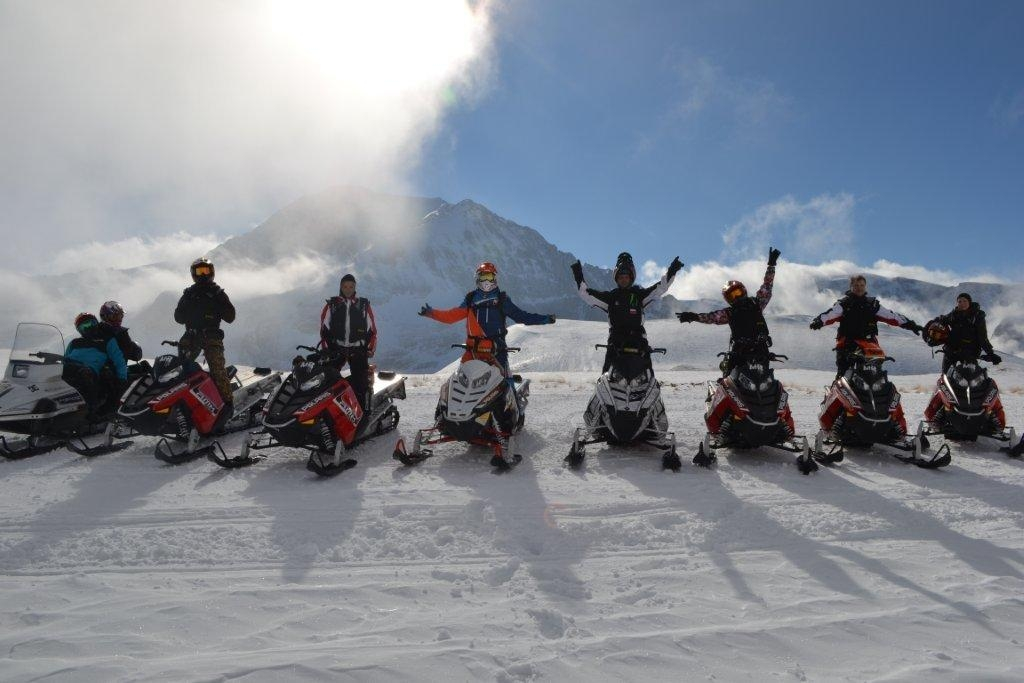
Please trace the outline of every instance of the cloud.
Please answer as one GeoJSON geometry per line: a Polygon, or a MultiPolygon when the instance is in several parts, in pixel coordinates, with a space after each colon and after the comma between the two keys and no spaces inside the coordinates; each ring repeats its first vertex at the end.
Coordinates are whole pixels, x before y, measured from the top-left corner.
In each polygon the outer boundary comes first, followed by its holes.
{"type": "Polygon", "coordinates": [[[293,198],[331,185],[360,184],[402,192],[424,144],[442,125],[444,114],[456,105],[476,102],[487,90],[493,57],[491,3],[466,0],[378,0],[257,0],[241,3],[188,0],[166,3],[109,0],[89,3],[67,1],[6,3],[0,23],[0,92],[4,92],[0,113],[0,229],[9,255],[34,256],[42,243],[63,245],[188,230],[194,234],[239,232],[293,198]]]}
{"type": "Polygon", "coordinates": [[[50,258],[42,258],[34,270],[58,274],[90,269],[118,268],[125,269],[157,263],[171,263],[183,266],[206,254],[223,241],[215,235],[193,235],[180,231],[172,234],[158,237],[132,237],[107,243],[97,241],[62,249],[50,258]]]}
{"type": "Polygon", "coordinates": [[[803,203],[788,195],[778,200],[761,206],[728,228],[723,235],[724,253],[733,258],[754,257],[767,252],[770,245],[784,250],[790,258],[805,260],[828,259],[850,254],[853,242],[853,210],[856,203],[853,196],[846,192],[833,195],[823,194],[803,203]]]}

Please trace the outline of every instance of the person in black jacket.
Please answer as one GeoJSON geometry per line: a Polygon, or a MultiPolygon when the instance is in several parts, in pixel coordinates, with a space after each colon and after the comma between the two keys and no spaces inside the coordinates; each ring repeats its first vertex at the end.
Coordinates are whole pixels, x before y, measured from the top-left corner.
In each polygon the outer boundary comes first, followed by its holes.
{"type": "Polygon", "coordinates": [[[676,314],[680,322],[698,322],[706,324],[729,324],[731,333],[729,352],[719,365],[724,376],[728,376],[733,368],[742,361],[752,357],[767,357],[772,342],[763,312],[771,298],[776,264],[781,251],[770,247],[768,263],[763,282],[755,297],[748,296],[746,287],[741,281],[731,280],[722,288],[722,294],[729,307],[707,313],[681,312],[676,314]]]}
{"type": "Polygon", "coordinates": [[[236,312],[226,292],[214,282],[215,271],[213,263],[204,257],[192,262],[190,270],[194,284],[184,290],[174,313],[175,321],[185,326],[185,332],[179,342],[181,348],[202,352],[206,359],[210,374],[227,406],[223,413],[230,416],[233,402],[230,380],[227,375],[223,341],[224,333],[220,328],[221,322],[231,323],[235,320],[236,312]]]}
{"type": "Polygon", "coordinates": [[[927,331],[935,322],[948,328],[948,335],[943,344],[943,355],[942,368],[943,374],[957,361],[974,361],[980,358],[998,365],[1002,359],[995,353],[992,345],[988,338],[985,313],[973,299],[969,293],[963,292],[957,296],[955,308],[948,314],[937,316],[924,327],[927,331]]]}
{"type": "Polygon", "coordinates": [[[111,333],[116,340],[126,360],[138,362],[142,359],[142,348],[130,338],[128,328],[122,326],[124,315],[124,310],[118,302],[112,300],[104,303],[99,311],[100,325],[111,333]]]}
{"type": "Polygon", "coordinates": [[[635,285],[636,273],[634,264],[630,253],[623,252],[618,256],[614,274],[617,289],[605,291],[590,289],[584,279],[581,262],[577,260],[571,267],[579,296],[587,303],[607,313],[609,321],[608,347],[603,365],[602,374],[608,370],[619,348],[636,348],[646,353],[647,363],[650,368],[649,345],[647,341],[643,313],[646,306],[665,293],[683,265],[676,256],[659,282],[646,288],[635,285]]]}
{"type": "Polygon", "coordinates": [[[369,359],[374,356],[377,340],[377,332],[373,310],[368,299],[356,295],[356,278],[351,274],[345,274],[339,284],[339,295],[327,300],[320,317],[320,347],[333,353],[337,368],[341,369],[347,361],[350,369],[349,381],[365,414],[371,405],[372,379],[369,374],[369,359]]]}
{"type": "Polygon", "coordinates": [[[832,308],[812,319],[809,326],[813,330],[820,330],[823,326],[839,322],[836,340],[836,354],[837,378],[843,376],[852,363],[850,352],[857,348],[856,340],[866,340],[873,341],[877,338],[879,321],[920,334],[924,328],[912,320],[881,305],[876,298],[867,295],[866,278],[862,275],[855,275],[850,277],[850,288],[843,297],[836,302],[832,308]]]}

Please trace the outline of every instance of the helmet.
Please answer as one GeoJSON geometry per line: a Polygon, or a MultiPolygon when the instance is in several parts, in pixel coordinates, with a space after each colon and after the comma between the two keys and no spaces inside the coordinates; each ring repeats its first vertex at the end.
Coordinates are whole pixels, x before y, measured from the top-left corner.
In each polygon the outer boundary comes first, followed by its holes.
{"type": "Polygon", "coordinates": [[[101,307],[99,313],[100,320],[116,326],[120,326],[123,320],[125,313],[123,307],[117,302],[112,300],[104,303],[101,307]]]}
{"type": "Polygon", "coordinates": [[[215,271],[213,263],[205,257],[194,260],[190,267],[190,271],[192,278],[195,283],[206,282],[212,282],[215,275],[215,271]]]}
{"type": "Polygon", "coordinates": [[[623,252],[618,255],[614,272],[614,278],[616,282],[621,274],[627,274],[630,278],[630,285],[636,280],[636,272],[632,257],[628,252],[623,252]]]}
{"type": "Polygon", "coordinates": [[[75,328],[80,334],[84,334],[88,330],[94,328],[98,323],[96,316],[90,313],[83,312],[77,315],[74,321],[75,328]]]}
{"type": "Polygon", "coordinates": [[[747,296],[747,291],[745,286],[741,281],[731,280],[722,287],[722,295],[726,302],[731,305],[741,298],[747,296]]]}
{"type": "Polygon", "coordinates": [[[936,320],[927,324],[924,331],[923,337],[926,343],[930,346],[939,346],[943,344],[947,341],[950,332],[949,327],[936,320]]]}
{"type": "Polygon", "coordinates": [[[497,287],[497,268],[492,262],[484,262],[476,267],[476,281],[478,288],[485,292],[491,291],[497,287]]]}

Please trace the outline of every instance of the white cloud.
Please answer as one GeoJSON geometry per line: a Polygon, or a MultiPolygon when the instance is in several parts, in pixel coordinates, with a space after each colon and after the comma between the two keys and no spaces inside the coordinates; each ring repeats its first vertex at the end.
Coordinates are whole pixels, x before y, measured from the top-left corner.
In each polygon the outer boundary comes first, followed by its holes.
{"type": "Polygon", "coordinates": [[[446,111],[462,102],[474,102],[487,87],[492,56],[491,3],[466,0],[338,0],[256,0],[247,3],[183,1],[163,3],[111,0],[85,3],[71,1],[6,3],[0,23],[0,90],[3,94],[0,133],[0,228],[8,254],[34,255],[41,240],[62,244],[120,239],[127,235],[158,235],[185,228],[194,233],[237,231],[298,196],[332,185],[359,184],[402,192],[424,142],[439,130],[446,111]]]}
{"type": "Polygon", "coordinates": [[[153,238],[133,237],[109,243],[95,241],[62,249],[51,258],[32,263],[35,272],[62,273],[91,269],[119,268],[124,269],[158,263],[186,264],[204,255],[223,241],[214,235],[193,235],[183,232],[177,232],[172,234],[153,238]]]}
{"type": "Polygon", "coordinates": [[[770,245],[785,250],[791,258],[806,260],[828,259],[849,255],[853,241],[853,211],[856,203],[854,197],[846,192],[833,195],[823,194],[803,203],[788,195],[758,208],[727,229],[722,236],[726,255],[732,258],[753,257],[767,252],[770,245]]]}

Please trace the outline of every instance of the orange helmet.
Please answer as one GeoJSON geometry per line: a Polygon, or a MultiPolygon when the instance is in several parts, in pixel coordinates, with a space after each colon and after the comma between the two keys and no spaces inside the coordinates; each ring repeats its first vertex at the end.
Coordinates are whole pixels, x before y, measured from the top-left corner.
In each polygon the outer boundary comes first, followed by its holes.
{"type": "Polygon", "coordinates": [[[926,327],[924,331],[923,337],[926,343],[930,346],[937,346],[942,345],[947,341],[950,332],[949,327],[936,320],[929,323],[926,327]]]}
{"type": "Polygon", "coordinates": [[[476,269],[476,274],[479,275],[482,273],[489,273],[497,277],[498,272],[496,267],[493,263],[489,262],[482,262],[476,269]]]}
{"type": "Polygon", "coordinates": [[[735,280],[731,280],[722,287],[722,295],[726,302],[731,305],[740,298],[748,296],[746,288],[742,282],[735,280]]]}

